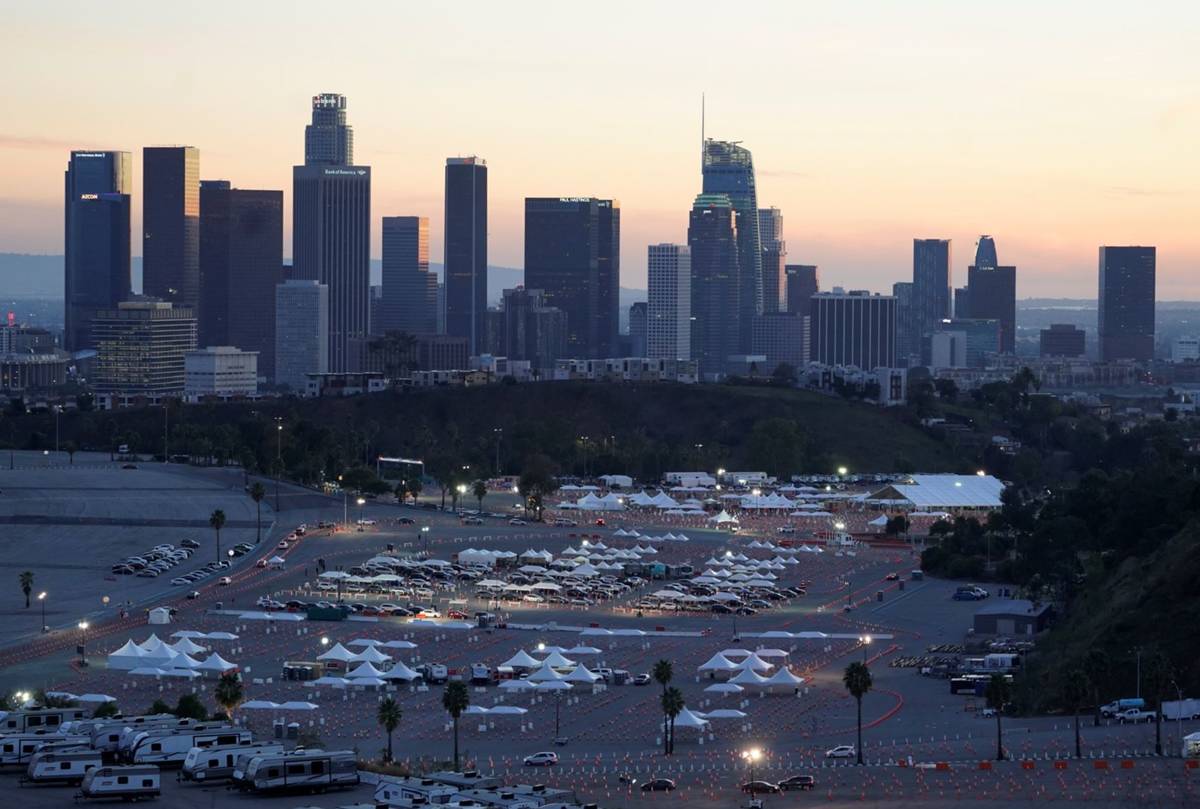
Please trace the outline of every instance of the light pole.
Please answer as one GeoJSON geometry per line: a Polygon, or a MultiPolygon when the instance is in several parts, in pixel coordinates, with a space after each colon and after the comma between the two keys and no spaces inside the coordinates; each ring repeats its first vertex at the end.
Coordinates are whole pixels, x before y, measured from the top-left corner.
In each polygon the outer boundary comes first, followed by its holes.
{"type": "Polygon", "coordinates": [[[871,635],[860,636],[859,640],[862,645],[862,662],[865,664],[867,660],[867,651],[872,641],[871,635]]]}
{"type": "Polygon", "coordinates": [[[47,594],[44,590],[37,597],[41,606],[42,632],[44,633],[48,630],[46,622],[45,609],[45,601],[47,594]]]}
{"type": "Polygon", "coordinates": [[[280,509],[280,492],[281,460],[282,422],[282,417],[274,417],[277,424],[277,447],[276,470],[276,487],[275,498],[276,502],[275,506],[277,513],[280,509]]]}
{"type": "Polygon", "coordinates": [[[58,453],[60,445],[60,428],[59,430],[61,410],[60,407],[56,405],[54,409],[55,415],[55,452],[58,453]]]}
{"type": "Polygon", "coordinates": [[[467,491],[467,485],[461,483],[456,486],[456,491],[459,495],[459,499],[463,499],[467,491]]]}
{"type": "MultiPolygon", "coordinates": [[[[755,775],[754,768],[756,763],[762,756],[761,748],[755,747],[743,751],[742,758],[747,761],[749,768],[749,783],[752,785],[755,779],[754,776],[755,775]]],[[[748,788],[753,790],[753,785],[748,788]]],[[[751,790],[750,794],[753,795],[751,790]]]]}
{"type": "Polygon", "coordinates": [[[427,556],[428,553],[428,536],[430,529],[430,525],[426,525],[421,528],[421,532],[423,541],[424,551],[427,556]]]}
{"type": "Polygon", "coordinates": [[[86,651],[86,643],[87,637],[86,633],[89,625],[87,621],[79,621],[78,626],[81,633],[80,648],[80,660],[82,668],[87,666],[86,651]]]}
{"type": "Polygon", "coordinates": [[[495,467],[497,478],[501,475],[500,453],[503,428],[499,427],[493,428],[493,432],[496,437],[495,456],[495,467]]]}
{"type": "Polygon", "coordinates": [[[356,504],[358,505],[359,511],[358,523],[361,528],[363,524],[363,507],[366,501],[363,497],[358,497],[356,500],[356,504]]]}

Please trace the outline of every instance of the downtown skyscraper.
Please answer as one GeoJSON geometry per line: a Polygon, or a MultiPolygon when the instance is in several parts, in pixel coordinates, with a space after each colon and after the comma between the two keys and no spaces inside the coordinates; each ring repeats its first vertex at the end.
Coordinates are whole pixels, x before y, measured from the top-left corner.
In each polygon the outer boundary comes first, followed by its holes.
{"type": "Polygon", "coordinates": [[[1016,266],[999,266],[993,238],[985,235],[980,237],[977,248],[975,263],[968,267],[968,279],[965,303],[965,311],[961,311],[956,299],[954,319],[982,319],[999,321],[999,352],[1011,354],[1015,352],[1016,310],[1016,266]]]}
{"type": "Polygon", "coordinates": [[[702,375],[720,375],[727,370],[730,356],[739,354],[741,322],[739,256],[738,223],[745,221],[757,222],[756,215],[744,220],[737,216],[731,201],[726,194],[702,194],[697,196],[689,217],[688,244],[691,254],[691,359],[696,360],[702,375]]]}
{"type": "Polygon", "coordinates": [[[352,165],[352,133],[345,121],[345,98],[324,93],[313,98],[312,121],[305,133],[305,165],[293,167],[293,278],[317,281],[328,288],[328,367],[331,372],[359,371],[368,338],[370,313],[369,256],[371,168],[352,165]]]}
{"type": "Polygon", "coordinates": [[[647,356],[651,358],[691,359],[691,304],[692,266],[690,248],[686,245],[664,243],[648,246],[647,356]]]}
{"type": "Polygon", "coordinates": [[[753,318],[762,313],[764,308],[764,291],[762,253],[755,175],[752,156],[749,150],[734,142],[705,139],[703,147],[702,172],[702,194],[723,194],[728,198],[736,219],[736,245],[738,257],[739,314],[738,351],[746,354],[751,350],[753,318]]]}
{"type": "Polygon", "coordinates": [[[762,313],[769,314],[788,311],[787,300],[788,287],[785,273],[786,255],[786,244],[783,238],[783,218],[780,209],[772,207],[758,210],[757,214],[762,250],[763,306],[762,313]]]}
{"type": "Polygon", "coordinates": [[[198,148],[186,146],[144,147],[143,154],[143,293],[180,306],[187,306],[197,313],[200,305],[199,238],[200,197],[198,148]]]}
{"type": "Polygon", "coordinates": [[[429,221],[427,217],[409,216],[395,216],[382,218],[382,277],[383,297],[381,309],[381,323],[372,325],[376,334],[399,331],[411,334],[432,334],[437,332],[437,276],[429,270],[429,221]]]}
{"type": "Polygon", "coordinates": [[[951,241],[946,239],[913,239],[913,275],[911,297],[907,324],[902,324],[902,329],[906,334],[906,350],[915,353],[919,348],[925,335],[938,331],[941,322],[951,316],[952,304],[951,241]]]}
{"type": "Polygon", "coordinates": [[[1099,276],[1098,331],[1101,360],[1107,362],[1125,359],[1147,361],[1153,359],[1155,328],[1156,250],[1154,246],[1101,246],[1099,250],[1099,276]]]}
{"type": "Polygon", "coordinates": [[[65,310],[64,347],[71,352],[95,347],[91,332],[91,321],[99,311],[113,309],[131,294],[130,202],[132,157],[128,152],[72,151],[64,180],[64,274],[65,310]]]}
{"type": "Polygon", "coordinates": [[[467,338],[469,355],[481,354],[485,346],[485,316],[487,308],[487,235],[488,231],[487,176],[486,162],[476,156],[447,158],[445,170],[444,269],[445,331],[448,335],[467,338]]]}

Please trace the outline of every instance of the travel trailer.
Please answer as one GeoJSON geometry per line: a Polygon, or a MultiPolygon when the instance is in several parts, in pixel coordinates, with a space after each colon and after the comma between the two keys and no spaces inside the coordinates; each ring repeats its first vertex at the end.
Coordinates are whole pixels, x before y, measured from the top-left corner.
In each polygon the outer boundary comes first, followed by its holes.
{"type": "Polygon", "coordinates": [[[56,730],[66,722],[82,720],[89,716],[88,710],[77,708],[35,708],[6,712],[0,719],[0,733],[8,733],[21,732],[46,728],[56,730]]]}
{"type": "Polygon", "coordinates": [[[156,764],[162,766],[182,766],[192,748],[204,748],[216,746],[227,746],[252,743],[254,735],[248,730],[235,728],[231,726],[223,726],[204,730],[186,729],[172,734],[140,737],[131,747],[129,759],[132,764],[156,764]]]}
{"type": "Polygon", "coordinates": [[[45,783],[59,781],[74,783],[80,783],[88,771],[103,766],[102,755],[97,751],[84,749],[66,751],[58,750],[37,752],[32,758],[22,782],[45,783]]]}
{"type": "Polygon", "coordinates": [[[274,754],[254,756],[243,764],[240,758],[233,777],[235,787],[256,793],[294,791],[323,790],[333,787],[352,787],[359,783],[356,757],[353,751],[336,751],[307,750],[286,754],[274,754]]]}
{"type": "Polygon", "coordinates": [[[84,777],[75,799],[109,799],[118,798],[129,801],[158,797],[161,793],[161,775],[159,769],[153,766],[117,766],[91,769],[84,777]]]}
{"type": "Polygon", "coordinates": [[[19,764],[27,764],[35,754],[44,749],[46,745],[66,742],[82,746],[88,747],[89,739],[84,736],[65,736],[49,731],[44,731],[33,733],[18,733],[6,735],[0,738],[0,765],[19,764]]]}
{"type": "Polygon", "coordinates": [[[240,757],[283,753],[286,749],[279,742],[251,742],[231,745],[218,745],[206,748],[194,747],[188,751],[181,774],[182,779],[207,782],[231,778],[240,757]]]}

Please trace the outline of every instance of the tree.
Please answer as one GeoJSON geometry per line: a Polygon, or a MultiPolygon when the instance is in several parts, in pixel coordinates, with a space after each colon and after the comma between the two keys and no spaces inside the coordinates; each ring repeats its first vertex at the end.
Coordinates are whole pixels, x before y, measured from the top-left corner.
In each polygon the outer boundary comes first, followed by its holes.
{"type": "Polygon", "coordinates": [[[485,481],[481,479],[476,479],[472,485],[472,493],[477,500],[480,513],[483,509],[483,501],[487,494],[487,485],[485,481]]]}
{"type": "Polygon", "coordinates": [[[30,571],[23,571],[19,576],[19,584],[22,592],[25,598],[25,608],[28,609],[31,604],[31,594],[34,582],[34,574],[30,571]]]}
{"type": "Polygon", "coordinates": [[[665,751],[667,755],[673,754],[674,744],[674,725],[676,717],[681,713],[685,705],[684,697],[679,688],[669,687],[664,690],[661,700],[663,711],[669,721],[665,751]]]}
{"type": "Polygon", "coordinates": [[[784,362],[777,365],[772,374],[772,379],[775,384],[786,386],[793,386],[797,383],[798,376],[796,368],[789,363],[784,362]]]}
{"type": "Polygon", "coordinates": [[[232,718],[235,710],[242,703],[244,696],[243,686],[237,674],[232,672],[227,672],[221,676],[214,690],[214,698],[217,703],[225,712],[228,717],[232,718]]]}
{"type": "Polygon", "coordinates": [[[207,710],[199,698],[193,694],[184,694],[179,697],[176,707],[172,712],[180,718],[189,718],[203,721],[208,715],[207,710]]]}
{"type": "Polygon", "coordinates": [[[555,477],[556,468],[552,460],[545,455],[535,454],[529,458],[526,462],[518,483],[518,488],[524,499],[527,510],[531,508],[535,511],[537,521],[542,521],[544,498],[558,489],[558,483],[555,477]]]}
{"type": "Polygon", "coordinates": [[[453,459],[448,455],[440,453],[428,458],[425,467],[426,471],[435,481],[441,492],[441,507],[444,511],[446,494],[453,484],[454,473],[456,465],[453,459]]]}
{"type": "Polygon", "coordinates": [[[93,714],[93,718],[111,718],[119,715],[120,711],[116,702],[110,701],[98,705],[93,714]]]}
{"type": "Polygon", "coordinates": [[[809,439],[797,421],[780,417],[757,420],[752,428],[747,444],[747,451],[753,467],[781,476],[789,475],[803,467],[809,439]]]}
{"type": "Polygon", "coordinates": [[[217,509],[212,512],[209,522],[211,527],[214,529],[216,538],[216,561],[221,562],[220,543],[220,532],[226,522],[226,516],[222,509],[217,509]]]}
{"type": "Polygon", "coordinates": [[[987,707],[992,709],[996,718],[997,736],[997,760],[1001,761],[1005,759],[1002,738],[1002,716],[1005,708],[1011,700],[1012,687],[1006,675],[999,673],[993,673],[988,681],[985,694],[987,707]]]}
{"type": "Polygon", "coordinates": [[[909,521],[906,516],[902,514],[898,514],[888,519],[885,528],[885,533],[889,536],[897,536],[908,532],[910,525],[909,521]]]}
{"type": "Polygon", "coordinates": [[[1073,668],[1067,673],[1065,683],[1065,698],[1072,710],[1074,718],[1075,758],[1081,758],[1080,712],[1092,690],[1092,685],[1086,672],[1079,668],[1073,668]]]}
{"type": "Polygon", "coordinates": [[[73,460],[74,456],[78,450],[78,446],[72,441],[68,441],[63,446],[63,451],[67,453],[69,457],[69,461],[70,465],[73,465],[73,460]]]}
{"type": "Polygon", "coordinates": [[[173,714],[171,707],[160,698],[154,701],[146,713],[149,715],[154,716],[169,714],[173,714]]]}
{"type": "Polygon", "coordinates": [[[855,661],[847,666],[843,675],[843,684],[850,695],[855,698],[857,706],[857,744],[856,749],[857,761],[859,765],[863,764],[862,733],[862,699],[872,689],[873,679],[869,669],[865,663],[855,661]]]}
{"type": "Polygon", "coordinates": [[[443,693],[442,704],[453,720],[453,736],[454,744],[453,748],[454,766],[455,771],[459,771],[459,718],[469,705],[470,701],[469,693],[465,684],[459,680],[447,684],[443,693]]]}
{"type": "MultiPolygon", "coordinates": [[[[654,665],[652,671],[652,675],[655,681],[659,683],[662,687],[664,699],[669,684],[673,676],[673,667],[671,661],[664,659],[660,659],[654,665]]],[[[666,710],[666,703],[664,702],[663,732],[664,748],[664,753],[668,752],[667,744],[668,742],[668,723],[669,719],[666,710]]]]}
{"type": "Polygon", "coordinates": [[[1155,710],[1155,753],[1160,756],[1163,754],[1161,734],[1162,720],[1162,706],[1163,698],[1174,677],[1171,661],[1162,650],[1152,650],[1145,659],[1144,666],[1144,674],[1147,685],[1148,691],[1152,699],[1155,710]]]}
{"type": "Polygon", "coordinates": [[[394,698],[389,696],[378,704],[377,721],[384,729],[387,734],[387,748],[385,761],[390,763],[393,759],[393,734],[402,719],[402,710],[394,698]]]}
{"type": "Polygon", "coordinates": [[[255,502],[257,510],[257,537],[256,542],[261,542],[261,503],[266,495],[266,491],[261,482],[255,482],[250,489],[250,497],[255,502]]]}

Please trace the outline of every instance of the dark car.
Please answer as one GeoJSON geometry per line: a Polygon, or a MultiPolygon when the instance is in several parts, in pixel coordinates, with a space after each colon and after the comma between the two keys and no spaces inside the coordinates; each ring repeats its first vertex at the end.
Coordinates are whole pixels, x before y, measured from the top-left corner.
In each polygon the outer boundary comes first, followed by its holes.
{"type": "Polygon", "coordinates": [[[743,783],[740,788],[744,792],[751,794],[776,794],[782,791],[779,785],[766,781],[756,780],[743,783]]]}
{"type": "Polygon", "coordinates": [[[676,784],[674,780],[663,778],[657,778],[646,782],[639,788],[643,791],[672,791],[676,789],[676,784]]]}
{"type": "Polygon", "coordinates": [[[122,469],[130,470],[134,470],[138,469],[137,465],[132,463],[127,463],[122,465],[122,469]]]}
{"type": "Polygon", "coordinates": [[[886,575],[885,579],[888,581],[895,581],[899,579],[899,574],[895,572],[891,572],[886,575]]]}
{"type": "Polygon", "coordinates": [[[815,788],[815,777],[810,775],[795,775],[782,780],[778,784],[779,788],[784,791],[799,790],[811,790],[815,788]]]}
{"type": "Polygon", "coordinates": [[[410,517],[400,517],[397,522],[402,525],[410,525],[415,524],[415,520],[410,517]]]}
{"type": "Polygon", "coordinates": [[[738,615],[749,616],[753,616],[758,614],[757,610],[751,607],[746,607],[745,606],[737,608],[736,612],[738,615]]]}
{"type": "Polygon", "coordinates": [[[730,614],[735,611],[731,608],[723,604],[713,604],[710,611],[717,614],[730,614]]]}

